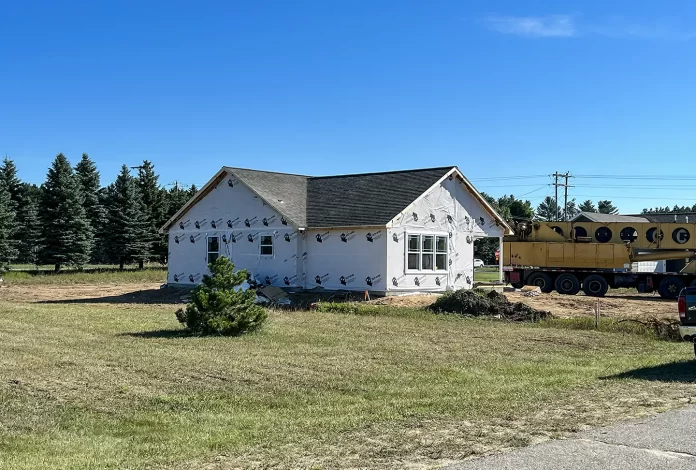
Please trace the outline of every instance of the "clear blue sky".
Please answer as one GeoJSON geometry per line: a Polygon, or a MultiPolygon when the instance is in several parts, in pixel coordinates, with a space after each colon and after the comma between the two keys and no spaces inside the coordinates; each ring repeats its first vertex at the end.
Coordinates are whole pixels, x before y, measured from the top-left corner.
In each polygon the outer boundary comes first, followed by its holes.
{"type": "Polygon", "coordinates": [[[656,175],[647,180],[576,178],[570,197],[611,198],[625,214],[654,204],[696,203],[696,6],[695,2],[412,1],[277,1],[177,2],[133,1],[113,2],[2,2],[0,13],[0,153],[15,159],[23,179],[40,184],[55,153],[63,152],[74,162],[86,151],[96,160],[105,184],[113,180],[122,162],[134,166],[145,158],[154,162],[163,182],[203,183],[222,165],[311,174],[352,173],[456,164],[480,189],[495,195],[528,193],[534,204],[551,192],[546,175],[558,170],[580,175],[656,175]],[[530,176],[526,178],[493,180],[498,177],[530,176]]]}

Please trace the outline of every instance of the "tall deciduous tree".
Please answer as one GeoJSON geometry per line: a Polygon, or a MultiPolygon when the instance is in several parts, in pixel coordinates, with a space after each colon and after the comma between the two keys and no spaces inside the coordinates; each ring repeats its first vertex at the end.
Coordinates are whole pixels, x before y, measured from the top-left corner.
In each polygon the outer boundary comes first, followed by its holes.
{"type": "Polygon", "coordinates": [[[4,180],[0,179],[0,272],[4,271],[8,264],[16,259],[17,255],[16,243],[13,237],[16,222],[15,217],[15,213],[12,208],[11,197],[4,180]]]}
{"type": "Polygon", "coordinates": [[[106,213],[99,197],[100,185],[100,175],[94,162],[89,158],[88,154],[83,153],[80,161],[75,167],[75,174],[80,186],[84,200],[83,207],[91,228],[91,233],[93,241],[90,259],[94,262],[100,261],[99,255],[103,250],[103,239],[105,235],[106,213]]]}
{"type": "Polygon", "coordinates": [[[618,212],[618,208],[612,204],[612,201],[608,200],[602,200],[598,201],[598,212],[604,214],[617,214],[618,212]]]}
{"type": "Polygon", "coordinates": [[[145,261],[151,257],[152,240],[148,233],[148,223],[142,202],[142,198],[136,180],[131,176],[127,166],[123,165],[120,173],[109,191],[108,221],[109,239],[109,247],[112,254],[116,259],[121,270],[125,263],[137,261],[141,269],[145,261]]]}
{"type": "Polygon", "coordinates": [[[165,204],[164,194],[158,182],[159,176],[155,173],[153,164],[146,159],[139,168],[137,181],[143,203],[145,216],[148,226],[148,235],[153,243],[152,248],[152,252],[154,256],[162,261],[166,260],[167,250],[167,244],[164,236],[159,233],[159,229],[167,220],[166,216],[167,212],[165,204]]]}
{"type": "Polygon", "coordinates": [[[88,262],[92,246],[91,228],[83,207],[84,200],[79,183],[67,158],[62,154],[58,154],[47,174],[46,180],[42,188],[41,217],[43,224],[43,234],[44,248],[42,252],[42,261],[55,265],[55,270],[59,271],[64,264],[71,264],[80,268],[88,262]]]}

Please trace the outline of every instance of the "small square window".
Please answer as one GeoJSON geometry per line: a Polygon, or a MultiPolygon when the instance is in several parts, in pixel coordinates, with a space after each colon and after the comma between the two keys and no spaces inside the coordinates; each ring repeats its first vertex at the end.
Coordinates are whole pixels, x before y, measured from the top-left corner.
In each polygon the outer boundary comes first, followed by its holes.
{"type": "Polygon", "coordinates": [[[217,237],[208,237],[208,252],[219,252],[219,238],[217,237]]]}
{"type": "Polygon", "coordinates": [[[269,235],[262,235],[260,239],[260,254],[264,256],[273,256],[273,237],[269,235]]]}
{"type": "Polygon", "coordinates": [[[408,251],[414,252],[418,252],[420,243],[419,236],[417,235],[409,235],[408,240],[408,251]]]}
{"type": "Polygon", "coordinates": [[[421,269],[424,270],[432,270],[434,269],[433,264],[433,255],[431,254],[423,253],[422,256],[422,264],[421,269]]]}
{"type": "Polygon", "coordinates": [[[439,270],[446,270],[447,268],[447,255],[445,254],[437,254],[436,257],[436,269],[439,270]]]}
{"type": "Polygon", "coordinates": [[[219,254],[217,253],[209,253],[208,256],[208,263],[215,263],[218,258],[219,258],[219,254]]]}
{"type": "Polygon", "coordinates": [[[419,268],[419,261],[420,255],[416,253],[409,253],[408,256],[408,269],[411,270],[418,270],[419,268]]]}
{"type": "Polygon", "coordinates": [[[438,236],[436,240],[436,251],[439,253],[447,253],[447,237],[442,237],[438,236]]]}
{"type": "Polygon", "coordinates": [[[422,251],[425,252],[433,252],[434,250],[434,245],[433,247],[434,241],[434,237],[432,236],[423,236],[423,247],[422,251]]]}

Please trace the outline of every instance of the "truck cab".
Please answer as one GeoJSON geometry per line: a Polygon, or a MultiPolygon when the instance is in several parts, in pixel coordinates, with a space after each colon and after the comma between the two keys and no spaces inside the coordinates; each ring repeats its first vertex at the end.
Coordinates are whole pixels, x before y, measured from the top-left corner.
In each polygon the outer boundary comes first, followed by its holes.
{"type": "Polygon", "coordinates": [[[696,355],[696,287],[689,287],[681,290],[678,299],[678,307],[680,323],[679,331],[683,340],[694,343],[694,351],[696,355]]]}

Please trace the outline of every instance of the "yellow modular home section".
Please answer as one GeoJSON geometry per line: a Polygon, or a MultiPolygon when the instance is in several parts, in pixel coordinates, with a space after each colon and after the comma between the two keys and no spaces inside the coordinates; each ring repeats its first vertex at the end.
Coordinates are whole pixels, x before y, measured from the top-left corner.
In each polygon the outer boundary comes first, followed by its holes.
{"type": "Polygon", "coordinates": [[[503,250],[504,264],[508,266],[530,266],[568,268],[589,268],[593,269],[612,268],[623,268],[629,261],[627,248],[622,244],[550,242],[505,242],[503,250]]]}
{"type": "Polygon", "coordinates": [[[623,245],[627,242],[631,242],[631,246],[635,249],[696,249],[696,224],[664,223],[622,223],[618,222],[606,223],[564,222],[532,222],[529,235],[517,234],[517,238],[532,242],[565,242],[570,241],[623,245]]]}

